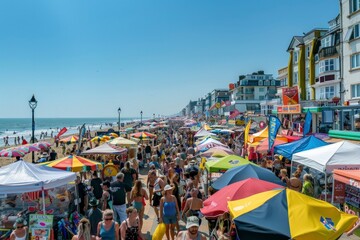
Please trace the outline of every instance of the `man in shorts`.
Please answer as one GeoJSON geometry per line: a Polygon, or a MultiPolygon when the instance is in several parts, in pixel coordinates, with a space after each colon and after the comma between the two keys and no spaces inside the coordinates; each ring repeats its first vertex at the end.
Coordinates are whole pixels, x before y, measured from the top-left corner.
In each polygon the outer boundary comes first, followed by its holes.
{"type": "Polygon", "coordinates": [[[152,205],[154,208],[158,220],[159,222],[159,211],[160,201],[162,197],[162,193],[164,189],[165,184],[163,180],[159,177],[156,176],[156,172],[152,172],[150,175],[150,178],[155,179],[153,187],[153,192],[152,205]]]}

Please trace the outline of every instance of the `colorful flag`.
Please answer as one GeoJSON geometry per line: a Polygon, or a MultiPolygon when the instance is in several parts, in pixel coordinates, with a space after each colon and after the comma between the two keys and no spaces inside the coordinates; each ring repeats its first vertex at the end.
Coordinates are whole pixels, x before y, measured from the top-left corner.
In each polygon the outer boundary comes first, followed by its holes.
{"type": "Polygon", "coordinates": [[[61,135],[63,135],[67,130],[67,129],[65,126],[64,129],[63,127],[55,137],[55,139],[59,139],[61,135]]]}
{"type": "Polygon", "coordinates": [[[251,119],[250,119],[247,124],[245,128],[244,135],[244,145],[246,146],[248,141],[249,131],[250,131],[251,121],[252,123],[251,119]]]}
{"type": "Polygon", "coordinates": [[[241,113],[241,112],[236,109],[233,111],[232,112],[229,117],[229,119],[233,119],[241,113]]]}
{"type": "Polygon", "coordinates": [[[305,137],[310,131],[311,124],[312,120],[312,115],[310,111],[308,110],[305,117],[305,121],[303,131],[303,137],[305,137]]]}
{"type": "Polygon", "coordinates": [[[269,149],[267,150],[271,151],[273,144],[274,144],[277,133],[281,125],[281,122],[277,117],[273,116],[269,116],[269,129],[268,134],[269,134],[268,138],[269,144],[269,149]]]}

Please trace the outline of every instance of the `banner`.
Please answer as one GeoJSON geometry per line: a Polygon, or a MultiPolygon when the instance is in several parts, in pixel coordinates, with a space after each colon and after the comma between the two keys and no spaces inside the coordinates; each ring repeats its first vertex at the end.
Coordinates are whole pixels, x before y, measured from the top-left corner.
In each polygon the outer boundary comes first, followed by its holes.
{"type": "Polygon", "coordinates": [[[240,112],[236,109],[233,111],[232,112],[229,117],[229,119],[233,119],[241,113],[242,112],[240,112]]]}
{"type": "Polygon", "coordinates": [[[299,95],[298,86],[296,86],[292,87],[282,88],[282,96],[283,104],[286,105],[292,105],[299,104],[299,95]]]}
{"type": "Polygon", "coordinates": [[[223,99],[221,102],[221,107],[225,107],[226,105],[225,106],[225,101],[223,99]]]}
{"type": "Polygon", "coordinates": [[[64,129],[63,127],[55,137],[55,139],[59,139],[61,135],[63,135],[67,130],[67,129],[65,126],[64,129]]]}
{"type": "Polygon", "coordinates": [[[301,105],[299,104],[295,104],[297,105],[285,105],[277,106],[277,110],[278,114],[297,114],[301,113],[301,105]]]}
{"type": "Polygon", "coordinates": [[[271,151],[273,144],[274,144],[277,133],[281,125],[281,121],[276,117],[274,116],[269,116],[269,128],[268,132],[269,136],[268,138],[269,144],[268,144],[269,146],[268,150],[271,151]]]}
{"type": "Polygon", "coordinates": [[[305,137],[310,131],[311,124],[312,120],[312,115],[310,111],[308,110],[305,117],[305,121],[303,131],[303,137],[305,137]]]}
{"type": "Polygon", "coordinates": [[[244,135],[244,145],[246,146],[248,141],[248,137],[250,129],[251,123],[253,121],[249,120],[245,128],[244,135]]]}

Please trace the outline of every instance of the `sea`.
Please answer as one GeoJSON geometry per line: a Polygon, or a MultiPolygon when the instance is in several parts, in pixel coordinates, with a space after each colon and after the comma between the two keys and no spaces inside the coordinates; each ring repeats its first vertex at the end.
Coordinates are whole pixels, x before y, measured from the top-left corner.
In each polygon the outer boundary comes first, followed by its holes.
{"type": "MultiPolygon", "coordinates": [[[[117,130],[118,118],[35,118],[35,138],[39,140],[41,135],[47,138],[55,137],[60,130],[64,127],[67,127],[67,132],[63,136],[74,134],[78,134],[80,128],[84,123],[87,130],[93,131],[112,127],[117,130]]],[[[32,118],[0,118],[0,147],[5,145],[4,138],[9,136],[9,144],[14,146],[14,139],[18,137],[23,137],[29,142],[30,142],[32,131],[32,118]]],[[[141,121],[140,119],[132,118],[125,118],[121,118],[121,125],[131,122],[141,121]]]]}

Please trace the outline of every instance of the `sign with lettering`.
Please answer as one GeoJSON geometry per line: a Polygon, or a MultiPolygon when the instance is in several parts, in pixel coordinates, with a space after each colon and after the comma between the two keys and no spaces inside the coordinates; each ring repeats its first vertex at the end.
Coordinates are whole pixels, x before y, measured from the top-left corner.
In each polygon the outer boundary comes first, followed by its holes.
{"type": "Polygon", "coordinates": [[[29,226],[31,234],[31,239],[34,240],[46,240],[50,239],[50,234],[53,224],[53,215],[32,214],[31,215],[30,213],[29,220],[29,226]]]}
{"type": "Polygon", "coordinates": [[[278,114],[297,114],[301,113],[301,105],[299,104],[295,104],[297,105],[286,105],[278,106],[277,109],[278,114]]]}
{"type": "Polygon", "coordinates": [[[292,87],[282,88],[282,96],[283,104],[286,105],[294,105],[299,104],[299,93],[298,86],[296,86],[292,87]]]}

